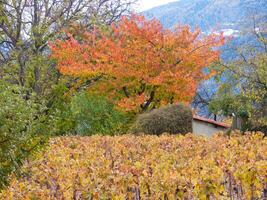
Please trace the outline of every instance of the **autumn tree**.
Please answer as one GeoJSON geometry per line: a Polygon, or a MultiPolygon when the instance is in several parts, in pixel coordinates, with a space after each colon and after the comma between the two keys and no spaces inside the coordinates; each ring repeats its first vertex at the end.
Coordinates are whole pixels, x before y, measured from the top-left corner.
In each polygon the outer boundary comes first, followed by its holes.
{"type": "Polygon", "coordinates": [[[164,29],[158,20],[147,21],[143,16],[133,15],[130,18],[124,17],[117,24],[113,23],[110,33],[104,33],[97,30],[83,33],[78,40],[72,35],[69,34],[69,39],[52,44],[52,58],[56,59],[59,71],[63,74],[83,78],[89,78],[91,84],[97,82],[90,91],[105,93],[115,100],[119,106],[131,111],[141,107],[143,111],[149,108],[165,104],[179,102],[190,103],[195,93],[198,83],[202,80],[211,76],[212,72],[206,73],[203,70],[213,62],[219,60],[219,51],[217,47],[223,43],[223,36],[213,34],[206,36],[202,35],[200,30],[191,31],[188,26],[178,26],[173,30],[164,29]]]}

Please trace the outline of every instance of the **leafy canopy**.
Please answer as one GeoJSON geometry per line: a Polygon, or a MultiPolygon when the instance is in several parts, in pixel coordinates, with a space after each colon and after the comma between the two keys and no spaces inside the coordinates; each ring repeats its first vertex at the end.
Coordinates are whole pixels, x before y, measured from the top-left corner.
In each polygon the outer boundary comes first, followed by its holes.
{"type": "Polygon", "coordinates": [[[208,78],[211,74],[204,73],[203,69],[219,59],[219,52],[215,47],[220,46],[223,42],[223,36],[213,34],[206,36],[201,36],[201,30],[191,31],[188,26],[178,26],[173,30],[164,29],[158,20],[147,21],[143,16],[133,15],[130,18],[124,17],[116,24],[111,25],[111,31],[105,33],[95,29],[95,31],[79,33],[79,40],[75,39],[75,35],[68,34],[69,39],[65,40],[59,40],[51,45],[52,51],[52,58],[57,59],[58,69],[62,74],[77,77],[92,78],[92,80],[98,80],[98,84],[94,84],[95,87],[91,91],[107,94],[120,106],[128,110],[135,110],[141,107],[144,111],[152,106],[156,106],[176,102],[190,102],[194,96],[198,83],[202,80],[208,78]]]}

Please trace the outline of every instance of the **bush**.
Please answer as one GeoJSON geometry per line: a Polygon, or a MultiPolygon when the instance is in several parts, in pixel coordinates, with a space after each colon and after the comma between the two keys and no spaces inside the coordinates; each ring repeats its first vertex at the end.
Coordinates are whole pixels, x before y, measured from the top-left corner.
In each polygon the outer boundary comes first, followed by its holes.
{"type": "Polygon", "coordinates": [[[132,130],[135,133],[142,133],[159,135],[163,133],[178,134],[178,133],[182,134],[186,134],[187,133],[192,132],[192,112],[190,108],[185,106],[181,104],[177,105],[172,105],[168,106],[158,109],[153,110],[147,113],[142,114],[138,117],[136,122],[132,130]]]}
{"type": "Polygon", "coordinates": [[[113,104],[106,99],[106,98],[102,96],[98,96],[90,95],[89,93],[85,92],[74,97],[71,102],[70,109],[71,116],[74,123],[74,133],[80,135],[91,135],[95,134],[112,135],[117,132],[118,133],[124,132],[126,128],[129,119],[127,115],[124,113],[115,109],[113,104]]]}
{"type": "Polygon", "coordinates": [[[51,116],[50,121],[51,127],[50,132],[55,136],[59,136],[66,135],[70,133],[74,132],[75,122],[73,119],[71,111],[71,103],[72,97],[69,95],[65,95],[67,94],[69,90],[64,83],[62,83],[58,84],[53,87],[53,91],[51,92],[52,96],[51,98],[50,96],[51,107],[49,111],[49,115],[51,116]]]}
{"type": "Polygon", "coordinates": [[[41,122],[43,119],[39,112],[42,107],[34,102],[30,100],[25,100],[20,92],[20,88],[12,86],[8,86],[0,83],[0,189],[8,184],[8,175],[13,172],[15,172],[18,174],[20,167],[25,159],[26,159],[36,150],[44,143],[47,137],[41,134],[43,129],[43,123],[41,122]]]}
{"type": "Polygon", "coordinates": [[[262,121],[255,122],[251,122],[250,127],[249,126],[248,131],[257,131],[255,132],[259,131],[263,133],[264,133],[265,136],[267,136],[267,121],[265,118],[265,120],[261,122],[262,121]]]}

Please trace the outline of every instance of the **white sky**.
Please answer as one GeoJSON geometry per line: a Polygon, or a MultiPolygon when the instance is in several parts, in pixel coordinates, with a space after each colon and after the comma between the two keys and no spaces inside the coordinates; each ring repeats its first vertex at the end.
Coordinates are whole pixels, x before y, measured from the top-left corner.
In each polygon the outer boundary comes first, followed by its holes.
{"type": "Polygon", "coordinates": [[[138,8],[139,11],[143,11],[157,6],[169,3],[170,2],[179,1],[177,0],[139,0],[138,5],[139,3],[138,8]]]}

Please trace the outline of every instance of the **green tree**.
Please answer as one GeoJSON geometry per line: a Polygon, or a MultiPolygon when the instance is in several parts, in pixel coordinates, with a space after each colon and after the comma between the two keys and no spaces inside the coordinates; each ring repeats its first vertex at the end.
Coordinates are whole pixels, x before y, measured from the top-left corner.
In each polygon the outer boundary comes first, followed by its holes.
{"type": "Polygon", "coordinates": [[[215,68],[217,72],[217,79],[220,84],[219,90],[209,105],[211,111],[216,114],[221,113],[226,116],[232,115],[232,114],[245,120],[243,128],[245,130],[267,125],[267,53],[267,45],[266,30],[259,31],[256,27],[253,36],[258,40],[253,40],[252,44],[237,50],[238,58],[228,63],[222,63],[215,68]]]}
{"type": "Polygon", "coordinates": [[[8,182],[8,175],[12,172],[18,172],[19,167],[23,162],[23,160],[29,156],[33,152],[39,149],[40,145],[45,143],[49,135],[45,135],[44,128],[46,128],[46,117],[39,112],[45,108],[41,105],[31,100],[25,101],[22,92],[19,87],[3,85],[3,82],[0,86],[0,155],[0,189],[5,186],[8,182]]]}

